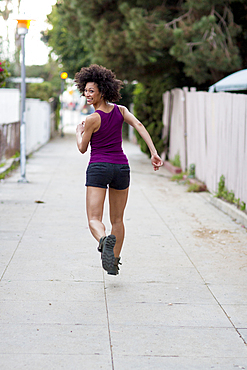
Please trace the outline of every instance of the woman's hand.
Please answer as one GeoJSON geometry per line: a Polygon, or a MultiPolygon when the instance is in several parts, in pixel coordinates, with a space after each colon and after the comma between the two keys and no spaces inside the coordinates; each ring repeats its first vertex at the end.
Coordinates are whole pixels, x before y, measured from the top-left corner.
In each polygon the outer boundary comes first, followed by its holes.
{"type": "Polygon", "coordinates": [[[155,172],[156,171],[160,169],[158,168],[164,165],[162,164],[164,164],[162,160],[159,156],[158,154],[155,154],[151,156],[151,162],[153,166],[155,172]]]}
{"type": "Polygon", "coordinates": [[[86,149],[87,151],[87,145],[89,144],[83,145],[83,139],[85,135],[83,135],[85,131],[85,123],[83,120],[83,122],[77,125],[76,130],[76,134],[77,144],[78,148],[81,153],[85,153],[86,149]]]}
{"type": "Polygon", "coordinates": [[[85,121],[84,121],[80,124],[77,125],[76,130],[77,145],[80,152],[83,154],[87,151],[88,146],[91,139],[92,135],[96,129],[99,129],[100,125],[100,116],[98,113],[94,113],[86,117],[85,121]]]}
{"type": "Polygon", "coordinates": [[[76,129],[76,133],[82,135],[84,133],[85,129],[85,122],[83,121],[82,123],[77,125],[76,129]]]}

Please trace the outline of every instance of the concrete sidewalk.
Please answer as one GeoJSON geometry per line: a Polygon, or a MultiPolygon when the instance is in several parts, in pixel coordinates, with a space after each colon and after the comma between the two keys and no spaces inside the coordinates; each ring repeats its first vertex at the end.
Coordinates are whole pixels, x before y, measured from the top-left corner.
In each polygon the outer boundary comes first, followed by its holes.
{"type": "MultiPolygon", "coordinates": [[[[124,145],[129,158],[132,171],[131,189],[125,216],[126,228],[126,238],[122,253],[122,264],[119,276],[109,276],[102,269],[97,246],[88,229],[85,211],[85,170],[89,156],[78,153],[74,136],[67,135],[52,141],[32,156],[27,162],[27,184],[17,183],[20,176],[19,170],[0,184],[0,271],[1,275],[0,290],[0,370],[22,369],[35,370],[51,369],[80,370],[138,370],[165,369],[170,370],[247,369],[247,231],[212,205],[200,194],[186,193],[186,188],[169,180],[170,174],[163,168],[155,174],[147,156],[140,152],[138,147],[129,143],[124,145]]],[[[110,232],[107,216],[105,222],[110,232]]]]}

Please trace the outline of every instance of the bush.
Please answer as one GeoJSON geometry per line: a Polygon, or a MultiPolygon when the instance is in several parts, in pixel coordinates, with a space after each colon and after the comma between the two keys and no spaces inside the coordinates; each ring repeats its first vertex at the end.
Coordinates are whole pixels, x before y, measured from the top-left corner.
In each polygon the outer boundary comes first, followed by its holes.
{"type": "Polygon", "coordinates": [[[7,61],[3,61],[1,62],[0,60],[0,88],[3,88],[6,84],[6,80],[10,75],[10,74],[7,69],[8,62],[7,61]]]}
{"type": "MultiPolygon", "coordinates": [[[[130,108],[131,103],[133,103],[133,97],[134,85],[132,84],[126,83],[125,85],[124,83],[123,89],[120,91],[122,98],[116,103],[124,106],[126,106],[129,110],[130,108]]],[[[126,139],[128,138],[129,126],[126,122],[124,122],[123,127],[122,134],[124,139],[126,139]]]]}
{"type": "Polygon", "coordinates": [[[50,98],[54,96],[53,86],[52,83],[48,82],[45,82],[41,83],[36,83],[28,84],[27,86],[27,90],[26,97],[29,98],[34,98],[39,99],[44,101],[48,101],[50,98]]]}
{"type": "MultiPolygon", "coordinates": [[[[140,83],[137,84],[134,91],[134,113],[137,118],[141,121],[149,133],[153,141],[158,153],[161,154],[164,150],[164,142],[162,138],[162,132],[163,128],[162,117],[163,110],[162,93],[165,90],[160,82],[154,80],[148,85],[144,85],[140,83]]],[[[140,146],[142,151],[150,156],[150,153],[148,147],[145,142],[137,132],[136,133],[137,140],[140,146]]]]}

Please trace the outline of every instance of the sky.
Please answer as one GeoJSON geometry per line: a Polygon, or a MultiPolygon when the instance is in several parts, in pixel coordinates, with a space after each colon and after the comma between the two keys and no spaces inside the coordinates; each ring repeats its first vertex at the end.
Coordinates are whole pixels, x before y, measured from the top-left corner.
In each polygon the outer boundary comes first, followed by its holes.
{"type": "MultiPolygon", "coordinates": [[[[30,27],[28,33],[25,37],[25,65],[42,65],[48,62],[48,58],[49,49],[40,39],[40,32],[45,30],[48,28],[48,24],[46,22],[46,16],[50,13],[52,9],[52,5],[56,4],[56,0],[21,0],[20,12],[25,12],[30,18],[36,20],[31,22],[30,27]]],[[[6,23],[1,18],[0,27],[0,34],[5,38],[8,31],[10,41],[9,48],[10,52],[13,52],[14,48],[14,41],[16,25],[17,21],[13,19],[17,17],[17,0],[13,0],[14,7],[13,12],[9,19],[6,28],[6,23]]]]}

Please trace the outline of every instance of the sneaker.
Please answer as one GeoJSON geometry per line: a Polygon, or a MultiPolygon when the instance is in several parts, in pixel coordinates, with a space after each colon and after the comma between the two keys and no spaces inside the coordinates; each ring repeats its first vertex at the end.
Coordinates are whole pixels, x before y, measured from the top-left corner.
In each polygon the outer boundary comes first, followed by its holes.
{"type": "Polygon", "coordinates": [[[102,261],[102,266],[106,271],[110,271],[114,266],[115,260],[115,258],[113,250],[114,247],[116,242],[116,238],[114,234],[113,236],[112,234],[106,237],[105,237],[102,243],[102,253],[101,257],[102,261]]]}
{"type": "Polygon", "coordinates": [[[103,237],[100,239],[98,248],[97,248],[100,253],[102,253],[103,247],[103,243],[106,237],[107,236],[103,237]]]}
{"type": "Polygon", "coordinates": [[[116,275],[119,274],[119,264],[121,265],[120,261],[120,257],[115,257],[115,260],[113,268],[108,271],[108,274],[112,275],[116,275]]]}

